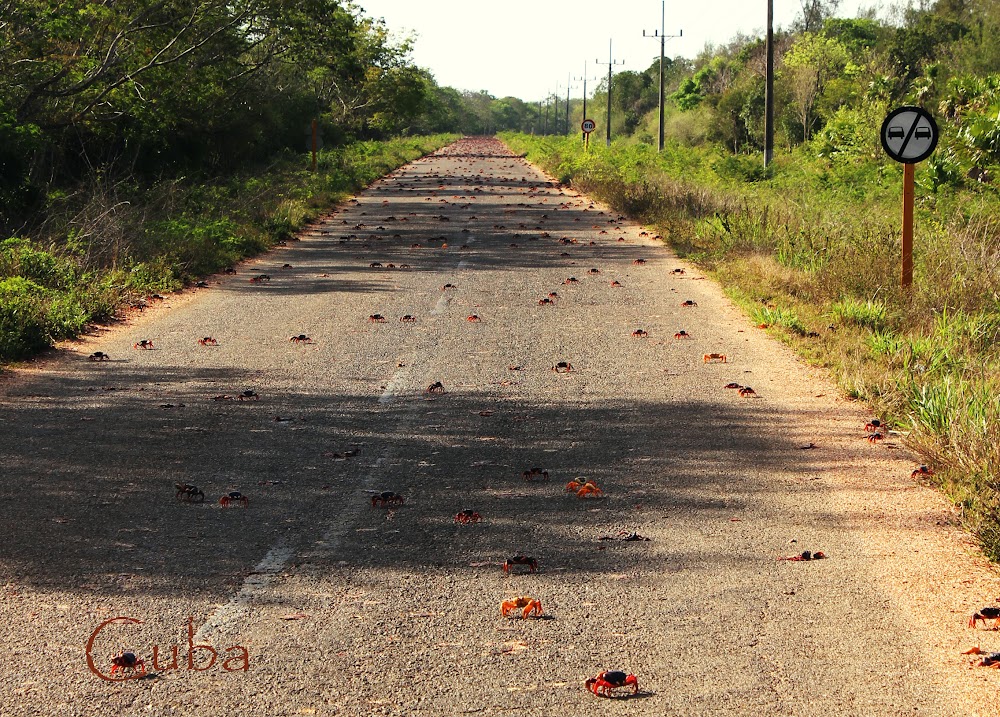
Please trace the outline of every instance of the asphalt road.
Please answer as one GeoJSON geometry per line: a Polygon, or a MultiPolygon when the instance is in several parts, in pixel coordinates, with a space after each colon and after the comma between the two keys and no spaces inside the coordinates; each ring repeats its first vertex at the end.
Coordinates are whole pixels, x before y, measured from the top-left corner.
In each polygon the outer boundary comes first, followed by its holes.
{"type": "Polygon", "coordinates": [[[733,308],[716,286],[642,230],[545,177],[494,141],[466,140],[402,168],[320,222],[297,241],[195,292],[169,297],[128,322],[9,375],[0,386],[0,645],[0,712],[5,715],[492,715],[996,715],[999,672],[970,667],[964,649],[1000,650],[1000,634],[967,629],[968,614],[1000,595],[998,577],[954,526],[944,500],[908,477],[917,463],[893,439],[875,445],[864,440],[867,415],[733,308]],[[102,622],[120,615],[142,623],[110,622],[92,640],[93,665],[107,675],[113,656],[131,649],[146,663],[145,678],[108,683],[88,669],[86,644],[102,622]],[[640,692],[629,699],[601,699],[584,690],[584,679],[615,668],[637,675],[640,692]],[[500,602],[522,594],[541,600],[544,619],[500,619],[500,602]],[[177,500],[174,483],[194,483],[207,495],[204,504],[177,500]],[[571,480],[596,482],[604,497],[580,498],[563,488],[571,480]],[[221,656],[210,668],[206,649],[188,663],[189,628],[196,644],[212,644],[221,656]],[[538,572],[500,568],[515,553],[537,558],[538,572]],[[371,497],[384,490],[405,496],[405,504],[372,508],[371,497]],[[458,525],[453,516],[464,508],[480,512],[482,523],[458,525]],[[245,494],[249,508],[217,504],[230,490],[245,494]],[[825,552],[824,561],[779,561],[804,550],[825,552]],[[525,481],[522,472],[537,466],[550,480],[525,481]],[[755,398],[724,387],[729,382],[753,386],[755,398]],[[704,362],[708,353],[726,354],[726,363],[704,362]],[[633,531],[649,541],[617,540],[633,531]],[[436,381],[445,393],[424,393],[436,381]]]}

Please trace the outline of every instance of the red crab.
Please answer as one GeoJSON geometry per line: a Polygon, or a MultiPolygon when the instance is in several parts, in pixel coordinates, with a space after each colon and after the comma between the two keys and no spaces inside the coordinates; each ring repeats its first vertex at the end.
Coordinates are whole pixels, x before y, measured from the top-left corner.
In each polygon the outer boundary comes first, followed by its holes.
{"type": "Polygon", "coordinates": [[[603,496],[603,491],[592,481],[586,481],[582,483],[578,480],[568,482],[564,492],[575,492],[579,498],[585,498],[588,496],[599,497],[603,496]]]}
{"type": "Polygon", "coordinates": [[[290,342],[297,344],[309,344],[313,343],[312,339],[308,336],[304,334],[299,334],[301,335],[294,336],[289,339],[290,342]]]}
{"type": "Polygon", "coordinates": [[[175,483],[176,492],[175,497],[189,502],[204,502],[205,497],[204,492],[197,487],[191,484],[181,483],[175,483]]]}
{"type": "Polygon", "coordinates": [[[523,471],[522,476],[526,481],[530,481],[541,480],[545,481],[549,480],[549,474],[547,470],[543,470],[539,468],[533,468],[523,471]]]}
{"type": "Polygon", "coordinates": [[[639,259],[635,259],[632,263],[638,266],[645,265],[647,262],[647,260],[642,258],[637,258],[639,259]]]}
{"type": "Polygon", "coordinates": [[[596,695],[610,697],[613,689],[631,686],[634,694],[638,693],[638,682],[635,674],[627,674],[623,671],[605,671],[594,677],[588,678],[585,682],[585,687],[596,695]]]}
{"type": "Polygon", "coordinates": [[[697,302],[696,302],[692,300],[687,300],[681,303],[682,308],[683,307],[696,307],[698,306],[697,302]]]}
{"type": "Polygon", "coordinates": [[[552,370],[557,373],[566,373],[574,371],[572,364],[568,362],[564,361],[560,361],[552,367],[552,370]]]}
{"type": "Polygon", "coordinates": [[[867,432],[876,432],[880,430],[883,426],[882,422],[878,418],[874,418],[866,424],[864,430],[867,432]]]}
{"type": "Polygon", "coordinates": [[[703,356],[703,363],[716,362],[727,363],[727,357],[725,354],[717,353],[710,353],[703,356]]]}
{"type": "Polygon", "coordinates": [[[994,620],[993,630],[1000,628],[1000,607],[984,607],[973,614],[968,621],[968,627],[975,628],[977,622],[981,621],[985,627],[987,620],[994,620]]]}
{"type": "Polygon", "coordinates": [[[219,499],[219,504],[223,507],[229,507],[235,504],[241,506],[239,507],[247,508],[249,504],[249,499],[241,493],[237,491],[233,491],[219,499]]]}
{"type": "Polygon", "coordinates": [[[757,397],[757,393],[749,386],[745,386],[739,389],[739,396],[746,398],[750,398],[757,397]]]}
{"type": "Polygon", "coordinates": [[[262,274],[253,277],[248,281],[251,283],[256,283],[254,284],[270,282],[271,278],[270,275],[262,274]]]}
{"type": "Polygon", "coordinates": [[[467,322],[469,322],[476,323],[481,322],[481,318],[477,315],[476,314],[472,314],[472,315],[467,316],[467,322]]]}
{"type": "Polygon", "coordinates": [[[633,338],[648,338],[648,332],[640,328],[635,330],[631,334],[633,338]]]}
{"type": "Polygon", "coordinates": [[[616,280],[612,280],[609,285],[612,287],[616,288],[620,288],[623,286],[620,282],[616,280]]]}
{"type": "Polygon", "coordinates": [[[673,335],[675,339],[687,339],[691,338],[689,333],[682,329],[673,335]]]}
{"type": "Polygon", "coordinates": [[[154,345],[152,340],[143,339],[133,345],[133,349],[137,349],[150,350],[154,349],[154,345]]]}
{"type": "Polygon", "coordinates": [[[508,574],[509,574],[511,568],[516,565],[526,565],[531,573],[536,573],[538,566],[538,562],[535,558],[523,555],[516,555],[506,560],[503,564],[503,571],[508,574]]]}
{"type": "Polygon", "coordinates": [[[588,270],[588,274],[599,274],[600,270],[596,268],[592,268],[588,270]]]}
{"type": "Polygon", "coordinates": [[[377,313],[369,316],[368,318],[368,322],[373,323],[384,323],[387,321],[383,315],[377,313]]]}
{"type": "Polygon", "coordinates": [[[726,389],[741,389],[744,387],[743,386],[737,383],[734,382],[732,383],[727,384],[723,387],[726,389]]]}
{"type": "Polygon", "coordinates": [[[551,299],[547,297],[540,299],[537,303],[541,306],[554,305],[555,302],[551,299]]]}
{"type": "Polygon", "coordinates": [[[677,275],[681,275],[685,274],[685,270],[681,268],[674,268],[671,273],[677,275]]]}
{"type": "Polygon", "coordinates": [[[401,317],[400,321],[404,323],[414,323],[418,320],[413,316],[408,314],[401,317]]]}
{"type": "Polygon", "coordinates": [[[866,437],[869,442],[874,443],[884,439],[885,437],[883,433],[878,431],[870,432],[866,437]]]}
{"type": "Polygon", "coordinates": [[[441,291],[452,290],[457,289],[457,286],[450,283],[447,283],[441,287],[441,291]]]}
{"type": "Polygon", "coordinates": [[[425,394],[441,394],[445,393],[445,389],[443,385],[440,381],[436,381],[428,386],[425,390],[425,394]]]}
{"type": "Polygon", "coordinates": [[[479,513],[471,509],[466,509],[461,511],[454,516],[454,520],[456,523],[467,524],[481,522],[482,519],[479,513]]]}
{"type": "Polygon", "coordinates": [[[911,473],[911,479],[917,478],[920,476],[934,476],[934,471],[926,465],[921,465],[911,473]]]}
{"type": "Polygon", "coordinates": [[[111,676],[113,677],[117,671],[136,673],[137,668],[141,669],[141,674],[145,674],[146,670],[144,663],[136,654],[130,651],[123,651],[122,653],[112,658],[111,676]]]}
{"type": "Polygon", "coordinates": [[[101,351],[97,351],[88,356],[88,360],[96,362],[103,361],[108,361],[112,358],[107,354],[101,351]]]}
{"type": "Polygon", "coordinates": [[[239,394],[235,398],[240,401],[253,400],[255,401],[260,399],[259,394],[252,390],[248,389],[239,394]]]}
{"type": "Polygon", "coordinates": [[[384,507],[390,504],[397,504],[401,505],[405,503],[405,500],[403,496],[391,491],[385,491],[377,495],[374,495],[371,499],[371,503],[372,507],[380,506],[384,507]]]}
{"type": "Polygon", "coordinates": [[[212,337],[205,337],[198,340],[198,344],[202,346],[218,346],[218,341],[212,337]]]}
{"type": "Polygon", "coordinates": [[[579,280],[574,277],[570,277],[566,279],[565,279],[563,283],[565,285],[575,284],[579,283],[579,280]]]}
{"type": "Polygon", "coordinates": [[[539,600],[526,596],[520,596],[501,603],[501,616],[505,618],[511,613],[522,609],[522,617],[527,619],[533,611],[537,617],[542,615],[542,604],[539,600]]]}

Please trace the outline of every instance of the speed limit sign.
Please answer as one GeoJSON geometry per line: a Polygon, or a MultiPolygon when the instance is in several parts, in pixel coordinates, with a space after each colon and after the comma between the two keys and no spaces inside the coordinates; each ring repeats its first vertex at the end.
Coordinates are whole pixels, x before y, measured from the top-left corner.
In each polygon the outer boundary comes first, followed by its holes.
{"type": "Polygon", "coordinates": [[[596,123],[591,119],[584,119],[581,125],[582,131],[587,134],[588,134],[594,131],[596,127],[596,123]]]}

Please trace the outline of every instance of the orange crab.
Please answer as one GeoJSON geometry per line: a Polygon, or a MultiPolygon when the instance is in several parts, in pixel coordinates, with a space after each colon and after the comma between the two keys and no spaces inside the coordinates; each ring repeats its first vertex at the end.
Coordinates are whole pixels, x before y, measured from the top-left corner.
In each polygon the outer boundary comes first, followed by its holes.
{"type": "Polygon", "coordinates": [[[532,612],[537,616],[541,616],[543,611],[541,601],[527,596],[520,596],[510,600],[501,602],[501,617],[506,618],[509,614],[518,610],[522,610],[522,618],[527,619],[532,612]]]}
{"type": "Polygon", "coordinates": [[[603,493],[593,481],[580,479],[576,479],[567,483],[565,487],[565,492],[574,492],[581,498],[587,495],[593,495],[597,496],[603,493]]]}
{"type": "Polygon", "coordinates": [[[725,354],[717,353],[710,353],[703,356],[703,363],[716,362],[727,363],[727,357],[725,354]]]}

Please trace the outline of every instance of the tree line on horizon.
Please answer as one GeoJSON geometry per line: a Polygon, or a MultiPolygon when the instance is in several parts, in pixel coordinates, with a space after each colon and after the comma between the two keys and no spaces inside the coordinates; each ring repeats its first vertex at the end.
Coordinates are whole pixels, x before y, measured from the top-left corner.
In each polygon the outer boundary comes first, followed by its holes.
{"type": "MultiPolygon", "coordinates": [[[[802,147],[810,155],[838,162],[873,160],[881,154],[877,131],[889,108],[908,103],[926,108],[937,118],[945,142],[931,161],[940,183],[992,180],[1000,152],[1000,0],[926,0],[895,8],[882,18],[872,9],[853,19],[836,17],[840,0],[800,0],[803,10],[792,26],[775,32],[775,148],[790,152],[802,147]]],[[[715,146],[734,156],[763,152],[764,133],[766,45],[763,37],[739,35],[723,46],[708,46],[695,58],[665,58],[665,133],[668,139],[687,146],[715,146]]],[[[622,71],[612,77],[612,136],[655,145],[657,133],[659,57],[645,71],[622,71]]],[[[522,104],[517,122],[511,122],[511,98],[492,100],[490,121],[498,128],[534,133],[567,133],[563,118],[557,126],[545,114],[558,101],[562,118],[565,98],[548,97],[540,104],[522,104]]],[[[588,112],[598,124],[601,138],[606,124],[607,80],[603,79],[594,94],[588,112]]],[[[583,100],[573,99],[568,133],[579,133],[583,100]]]]}

